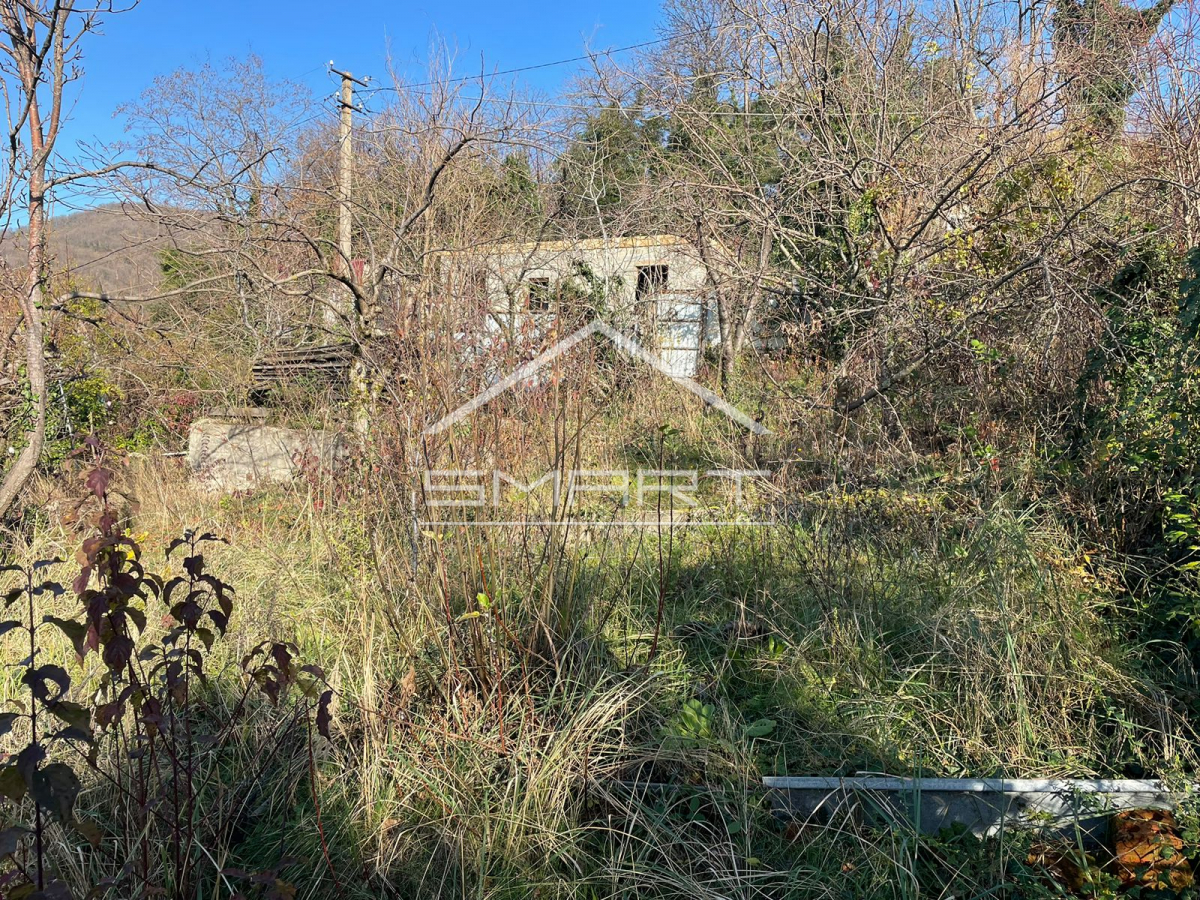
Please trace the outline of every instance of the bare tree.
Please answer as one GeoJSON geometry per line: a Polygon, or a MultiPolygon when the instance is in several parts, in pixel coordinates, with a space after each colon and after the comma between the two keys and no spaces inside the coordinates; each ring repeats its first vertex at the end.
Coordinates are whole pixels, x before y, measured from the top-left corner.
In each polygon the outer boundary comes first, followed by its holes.
{"type": "Polygon", "coordinates": [[[1170,213],[1161,223],[1185,249],[1200,246],[1200,135],[1200,19],[1195,5],[1188,4],[1176,8],[1174,27],[1148,48],[1147,66],[1155,75],[1145,79],[1133,101],[1131,148],[1139,173],[1155,185],[1145,193],[1145,210],[1167,209],[1170,213]]]}
{"type": "Polygon", "coordinates": [[[378,389],[396,361],[395,345],[378,339],[427,335],[431,265],[437,254],[504,226],[483,224],[506,155],[529,113],[484,78],[454,77],[447,61],[435,67],[428,81],[411,89],[396,77],[390,84],[360,92],[371,108],[354,132],[354,190],[352,205],[354,260],[344,260],[333,225],[339,205],[337,141],[330,116],[291,85],[269,82],[255,59],[246,64],[229,63],[227,76],[210,69],[181,71],[161,80],[127,111],[138,140],[130,147],[141,163],[115,172],[116,188],[174,238],[169,257],[172,279],[154,296],[127,299],[169,304],[175,321],[197,323],[204,309],[244,310],[239,321],[226,314],[225,345],[253,355],[264,350],[330,340],[350,341],[359,352],[361,374],[378,389]]]}
{"type": "Polygon", "coordinates": [[[120,108],[133,139],[111,150],[133,161],[113,170],[105,188],[127,199],[128,214],[153,223],[153,231],[166,235],[168,248],[161,254],[164,272],[163,284],[137,305],[151,309],[204,360],[204,348],[221,347],[251,357],[296,338],[295,331],[313,318],[303,299],[288,295],[279,284],[297,269],[309,268],[300,258],[304,252],[288,234],[290,209],[306,186],[288,184],[303,158],[303,147],[317,135],[328,117],[302,85],[269,79],[259,58],[251,56],[158,76],[139,99],[120,108]]]}
{"type": "MultiPolygon", "coordinates": [[[[838,344],[833,356],[862,387],[843,391],[840,406],[851,411],[879,398],[984,323],[1046,338],[1029,346],[1052,347],[1064,331],[1097,322],[1088,276],[1124,179],[1086,163],[1100,137],[1072,113],[1089,91],[1064,89],[1084,75],[1060,68],[1047,7],[946,2],[911,7],[882,0],[788,4],[715,0],[672,0],[667,6],[667,44],[628,68],[604,67],[592,88],[593,98],[662,118],[665,133],[645,166],[653,204],[673,211],[672,230],[693,240],[709,272],[718,311],[723,378],[727,376],[769,301],[806,336],[838,344]]],[[[1134,83],[1139,56],[1124,44],[1119,62],[1125,81],[1134,83]]]]}
{"type": "Polygon", "coordinates": [[[118,12],[113,0],[81,6],[74,0],[3,0],[0,4],[0,66],[8,124],[8,151],[5,170],[0,176],[0,193],[8,216],[17,191],[24,192],[26,272],[19,299],[25,356],[27,390],[33,401],[32,422],[26,432],[25,443],[0,484],[0,516],[7,512],[36,469],[45,441],[48,396],[45,345],[48,276],[46,252],[47,203],[55,188],[92,177],[94,172],[74,170],[55,171],[55,151],[65,119],[64,94],[67,85],[79,77],[83,40],[98,29],[103,15],[118,12]]]}

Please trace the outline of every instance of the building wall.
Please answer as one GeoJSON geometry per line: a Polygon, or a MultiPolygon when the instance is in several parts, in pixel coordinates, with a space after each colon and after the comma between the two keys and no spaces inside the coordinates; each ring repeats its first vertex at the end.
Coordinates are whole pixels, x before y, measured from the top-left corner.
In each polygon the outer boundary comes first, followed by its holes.
{"type": "Polygon", "coordinates": [[[524,307],[530,279],[548,278],[552,289],[575,273],[577,263],[583,263],[602,281],[620,280],[607,299],[610,310],[633,310],[639,267],[664,265],[668,267],[667,293],[701,293],[705,287],[705,270],[694,249],[688,242],[669,236],[654,236],[616,239],[549,242],[519,245],[505,244],[447,255],[443,274],[449,281],[448,289],[457,294],[482,291],[488,307],[496,313],[524,307]]]}
{"type": "MultiPolygon", "coordinates": [[[[487,318],[484,331],[497,335],[511,329],[516,333],[540,334],[560,288],[570,280],[581,289],[585,287],[578,274],[581,264],[607,292],[603,303],[611,324],[633,331],[647,348],[657,353],[673,374],[692,377],[698,371],[704,347],[716,342],[715,310],[709,296],[706,270],[691,242],[672,236],[645,236],[624,238],[494,245],[472,251],[445,254],[440,261],[441,285],[447,296],[475,305],[487,318]],[[639,293],[639,271],[651,267],[666,267],[666,283],[639,293]],[[537,280],[549,293],[548,309],[540,310],[530,296],[537,280]]],[[[476,351],[492,347],[492,337],[487,334],[475,338],[476,351]]]]}

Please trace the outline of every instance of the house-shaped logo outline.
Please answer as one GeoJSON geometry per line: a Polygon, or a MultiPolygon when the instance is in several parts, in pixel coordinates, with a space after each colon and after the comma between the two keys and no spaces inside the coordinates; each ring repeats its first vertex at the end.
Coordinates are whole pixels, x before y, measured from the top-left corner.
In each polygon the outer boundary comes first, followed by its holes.
{"type": "Polygon", "coordinates": [[[425,429],[421,435],[428,436],[444,431],[509,389],[535,375],[540,369],[590,336],[597,333],[606,337],[619,349],[627,355],[645,363],[756,435],[771,434],[770,430],[707,388],[688,377],[674,374],[659,356],[648,351],[635,341],[599,319],[595,319],[555,344],[490,387],[425,429]]]}

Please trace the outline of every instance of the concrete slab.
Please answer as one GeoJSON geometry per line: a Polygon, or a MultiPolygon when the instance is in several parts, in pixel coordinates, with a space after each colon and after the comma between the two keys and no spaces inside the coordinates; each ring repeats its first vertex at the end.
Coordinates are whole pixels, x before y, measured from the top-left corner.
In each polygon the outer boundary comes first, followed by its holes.
{"type": "Polygon", "coordinates": [[[188,462],[196,481],[207,489],[224,492],[247,490],[264,484],[291,482],[306,468],[329,472],[345,454],[346,447],[341,434],[325,431],[292,429],[203,418],[194,422],[189,431],[188,462]]]}
{"type": "Polygon", "coordinates": [[[1043,828],[1092,845],[1104,839],[1111,814],[1126,809],[1172,809],[1180,797],[1157,780],[1065,779],[987,779],[864,777],[767,777],[763,779],[777,814],[803,824],[828,825],[846,821],[888,827],[906,827],[930,835],[958,825],[982,838],[1017,828],[1043,828]]]}

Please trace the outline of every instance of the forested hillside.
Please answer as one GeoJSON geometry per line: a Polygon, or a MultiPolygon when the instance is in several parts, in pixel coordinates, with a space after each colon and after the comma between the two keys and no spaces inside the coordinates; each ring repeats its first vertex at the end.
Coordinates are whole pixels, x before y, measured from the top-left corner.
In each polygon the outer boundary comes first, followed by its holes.
{"type": "MultiPolygon", "coordinates": [[[[130,292],[137,295],[148,288],[156,288],[161,277],[160,252],[167,243],[166,235],[152,224],[118,205],[107,205],[52,217],[49,232],[49,249],[55,270],[66,274],[81,285],[108,293],[130,292]]],[[[27,237],[26,231],[18,229],[10,233],[4,241],[4,261],[12,270],[24,266],[22,246],[27,237]]]]}

